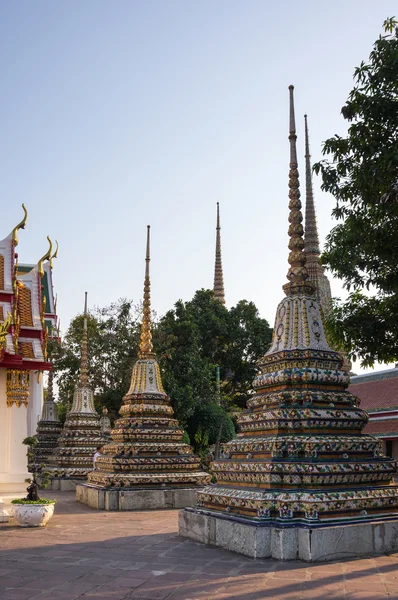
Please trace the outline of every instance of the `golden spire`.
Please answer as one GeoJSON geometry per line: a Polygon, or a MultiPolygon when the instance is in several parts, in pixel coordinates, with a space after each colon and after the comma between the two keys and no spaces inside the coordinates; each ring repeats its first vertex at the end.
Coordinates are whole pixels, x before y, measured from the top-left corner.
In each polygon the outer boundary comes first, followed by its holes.
{"type": "Polygon", "coordinates": [[[153,356],[152,334],[151,329],[151,317],[150,294],[150,275],[149,271],[150,255],[150,227],[148,224],[147,229],[146,262],[144,286],[143,311],[141,334],[139,348],[139,358],[145,358],[149,356],[153,356]]]}
{"type": "Polygon", "coordinates": [[[214,283],[213,289],[214,293],[214,298],[220,302],[220,303],[225,304],[225,294],[224,289],[223,274],[221,254],[220,220],[219,211],[219,202],[217,202],[217,214],[216,237],[216,247],[215,260],[214,283]]]}
{"type": "Polygon", "coordinates": [[[84,318],[82,339],[81,346],[81,359],[80,368],[79,385],[83,387],[88,385],[88,345],[87,322],[87,292],[85,292],[84,318]]]}
{"type": "Polygon", "coordinates": [[[49,243],[49,248],[47,252],[45,254],[38,262],[38,270],[41,278],[42,276],[43,278],[44,274],[43,264],[45,260],[51,260],[52,254],[52,248],[53,248],[51,240],[49,236],[47,236],[47,239],[49,243]]]}
{"type": "Polygon", "coordinates": [[[14,227],[14,228],[12,232],[12,238],[14,243],[14,247],[18,245],[18,233],[19,229],[24,229],[27,219],[28,214],[24,204],[22,204],[22,207],[24,212],[24,216],[20,223],[14,227]]]}
{"type": "Polygon", "coordinates": [[[289,133],[290,149],[289,188],[289,208],[290,212],[289,217],[289,242],[288,246],[290,251],[288,261],[290,266],[287,275],[289,282],[283,286],[286,295],[303,294],[313,294],[314,290],[313,285],[308,281],[308,273],[305,265],[306,259],[304,251],[304,245],[301,206],[299,186],[299,178],[297,160],[296,140],[297,140],[296,132],[293,94],[294,86],[290,84],[289,88],[290,96],[290,129],[289,133]]]}

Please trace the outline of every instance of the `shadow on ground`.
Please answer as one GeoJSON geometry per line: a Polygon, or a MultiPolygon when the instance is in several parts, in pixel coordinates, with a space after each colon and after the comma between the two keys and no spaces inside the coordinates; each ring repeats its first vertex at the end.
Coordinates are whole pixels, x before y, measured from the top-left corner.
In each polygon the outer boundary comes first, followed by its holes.
{"type": "Polygon", "coordinates": [[[57,498],[56,514],[46,528],[24,529],[16,527],[11,523],[0,526],[0,600],[120,600],[128,598],[139,600],[258,600],[267,598],[278,599],[359,599],[398,598],[398,554],[338,562],[310,564],[298,562],[283,563],[269,559],[256,561],[218,548],[208,547],[179,537],[176,532],[178,511],[158,511],[115,513],[101,512],[76,503],[73,492],[46,494],[57,498]]]}

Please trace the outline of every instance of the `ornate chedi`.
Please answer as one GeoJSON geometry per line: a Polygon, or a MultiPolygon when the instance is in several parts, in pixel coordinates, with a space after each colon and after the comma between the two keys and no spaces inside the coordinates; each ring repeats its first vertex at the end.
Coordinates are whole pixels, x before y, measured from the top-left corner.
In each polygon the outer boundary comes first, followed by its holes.
{"type": "Polygon", "coordinates": [[[81,362],[79,379],[74,392],[72,407],[67,414],[63,429],[58,441],[58,447],[54,450],[53,465],[50,470],[55,478],[86,479],[88,473],[93,467],[93,457],[97,447],[102,445],[109,439],[101,431],[100,417],[94,408],[94,395],[88,380],[87,308],[87,292],[85,298],[84,321],[81,349],[81,362]]]}
{"type": "MultiPolygon", "coordinates": [[[[320,249],[316,217],[312,183],[312,172],[310,159],[308,127],[307,120],[307,115],[304,115],[305,121],[305,151],[306,173],[306,197],[305,218],[304,249],[306,256],[306,266],[309,280],[312,282],[315,288],[315,295],[320,305],[324,317],[327,317],[330,311],[332,299],[330,283],[328,278],[325,274],[324,269],[320,261],[320,249]]],[[[352,368],[352,364],[345,353],[340,351],[339,353],[343,360],[342,370],[349,373],[352,368]]]]}
{"type": "Polygon", "coordinates": [[[305,114],[305,154],[306,176],[306,195],[305,218],[304,249],[306,256],[306,267],[309,281],[315,286],[315,296],[319,303],[325,316],[329,313],[332,298],[331,293],[330,283],[320,262],[320,249],[316,217],[312,183],[311,154],[310,156],[307,116],[305,114]]]}
{"type": "MultiPolygon", "coordinates": [[[[199,458],[193,454],[192,448],[182,441],[183,430],[174,418],[170,400],[163,388],[159,366],[152,346],[149,267],[150,259],[150,229],[148,225],[142,326],[139,350],[139,357],[133,367],[130,388],[123,400],[119,418],[111,432],[112,442],[104,446],[102,454],[97,460],[98,469],[88,475],[88,483],[105,488],[123,488],[123,494],[127,494],[126,488],[185,488],[194,487],[209,482],[210,476],[201,470],[199,458]]],[[[151,504],[150,508],[157,508],[160,506],[151,504]]]]}
{"type": "Polygon", "coordinates": [[[34,463],[41,465],[48,465],[51,460],[54,449],[57,447],[58,439],[62,430],[62,424],[58,416],[58,411],[53,392],[53,369],[48,374],[47,394],[43,406],[41,417],[37,425],[36,435],[38,442],[34,449],[34,463]]]}
{"type": "Polygon", "coordinates": [[[102,414],[100,418],[101,431],[106,435],[108,436],[110,435],[111,425],[110,419],[108,416],[108,411],[105,406],[102,409],[102,414]]]}
{"type": "Polygon", "coordinates": [[[368,419],[367,414],[359,406],[359,399],[346,391],[349,381],[348,374],[342,370],[342,357],[330,348],[325,336],[320,307],[306,267],[297,163],[293,91],[293,85],[290,89],[289,258],[288,282],[283,287],[286,296],[278,306],[271,347],[259,362],[259,373],[253,383],[255,394],[247,403],[248,410],[236,417],[241,428],[237,438],[223,446],[223,458],[212,463],[211,468],[218,483],[205,487],[198,495],[199,505],[205,514],[222,515],[272,525],[311,526],[398,517],[398,487],[392,482],[397,465],[393,460],[382,455],[381,446],[375,437],[360,434],[368,419]]]}
{"type": "Polygon", "coordinates": [[[214,283],[213,288],[214,294],[214,298],[220,302],[220,303],[225,304],[225,297],[224,286],[223,273],[221,251],[220,217],[219,212],[219,204],[217,201],[217,213],[216,236],[215,266],[214,275],[214,283]]]}

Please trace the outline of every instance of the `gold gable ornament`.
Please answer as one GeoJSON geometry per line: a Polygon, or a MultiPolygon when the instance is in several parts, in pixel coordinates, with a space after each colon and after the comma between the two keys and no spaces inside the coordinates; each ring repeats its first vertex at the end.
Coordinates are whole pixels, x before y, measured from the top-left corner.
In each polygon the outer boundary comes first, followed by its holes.
{"type": "Polygon", "coordinates": [[[30,374],[27,370],[13,369],[7,369],[7,386],[6,390],[7,402],[7,406],[10,407],[15,403],[18,408],[23,404],[24,406],[28,407],[30,374]]]}

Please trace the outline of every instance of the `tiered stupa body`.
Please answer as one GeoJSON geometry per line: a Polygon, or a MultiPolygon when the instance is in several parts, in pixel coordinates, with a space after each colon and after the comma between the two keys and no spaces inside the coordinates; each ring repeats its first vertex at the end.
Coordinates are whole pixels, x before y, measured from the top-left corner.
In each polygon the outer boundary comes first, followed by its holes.
{"type": "Polygon", "coordinates": [[[325,273],[320,261],[320,249],[313,192],[312,180],[311,157],[309,149],[309,139],[308,132],[307,115],[305,115],[305,153],[306,175],[306,195],[305,218],[304,249],[306,256],[306,267],[308,275],[308,280],[315,286],[315,296],[321,307],[324,316],[327,316],[330,310],[332,297],[330,283],[325,273]]]}
{"type": "Polygon", "coordinates": [[[93,457],[97,447],[103,445],[109,438],[102,433],[100,418],[94,407],[94,395],[88,380],[88,355],[87,332],[87,293],[85,301],[84,324],[81,351],[81,363],[79,380],[75,388],[72,407],[67,414],[63,429],[58,441],[58,446],[54,452],[55,465],[50,469],[54,477],[64,479],[86,479],[88,474],[93,468],[93,457]]]}
{"type": "Polygon", "coordinates": [[[330,348],[325,337],[320,307],[306,268],[297,164],[293,90],[291,85],[290,146],[291,150],[289,184],[289,261],[288,282],[284,287],[286,296],[278,306],[271,348],[259,362],[259,373],[254,381],[255,396],[248,401],[248,410],[237,417],[241,430],[236,439],[223,446],[223,458],[212,463],[211,468],[217,479],[217,484],[208,486],[198,494],[199,506],[212,514],[223,514],[266,524],[301,526],[398,517],[398,487],[392,482],[397,465],[393,460],[382,455],[381,445],[375,437],[360,434],[368,419],[366,412],[359,408],[359,400],[346,390],[350,378],[342,368],[342,356],[330,348]]]}
{"type": "Polygon", "coordinates": [[[57,446],[59,437],[62,430],[62,424],[58,416],[58,411],[56,403],[54,399],[53,390],[53,371],[51,370],[48,377],[47,395],[44,401],[41,418],[37,425],[36,436],[38,440],[38,444],[34,447],[35,461],[36,464],[42,464],[46,465],[51,464],[52,455],[54,450],[57,446]]]}
{"type": "MultiPolygon", "coordinates": [[[[162,488],[195,487],[209,482],[210,476],[201,469],[199,458],[193,454],[192,448],[182,441],[183,431],[177,420],[173,418],[173,410],[170,404],[170,400],[163,388],[159,365],[152,348],[149,261],[149,227],[148,227],[142,327],[138,359],[133,367],[130,388],[124,399],[120,412],[121,417],[117,420],[111,434],[113,441],[105,446],[102,454],[97,461],[98,470],[91,472],[88,478],[90,484],[107,488],[162,488]]],[[[159,506],[150,505],[155,509],[159,506]]]]}
{"type": "Polygon", "coordinates": [[[223,274],[222,262],[221,249],[221,237],[220,230],[221,232],[220,221],[219,208],[219,204],[217,201],[217,213],[216,236],[215,266],[214,273],[214,284],[213,286],[214,298],[220,302],[221,304],[225,304],[225,296],[223,274]]]}

